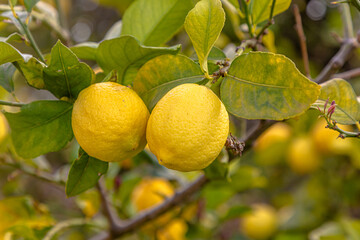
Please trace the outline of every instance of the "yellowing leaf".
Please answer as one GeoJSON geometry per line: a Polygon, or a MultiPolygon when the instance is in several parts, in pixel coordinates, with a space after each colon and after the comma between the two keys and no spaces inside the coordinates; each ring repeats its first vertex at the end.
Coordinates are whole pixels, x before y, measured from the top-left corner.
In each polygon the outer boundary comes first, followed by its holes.
{"type": "Polygon", "coordinates": [[[262,119],[281,120],[297,116],[306,111],[316,100],[320,93],[320,86],[306,78],[299,71],[291,60],[282,55],[262,52],[252,52],[242,55],[235,59],[229,68],[228,75],[223,81],[221,85],[221,98],[228,111],[237,116],[247,119],[262,119]]]}
{"type": "MultiPolygon", "coordinates": [[[[250,4],[252,10],[251,10],[253,22],[253,24],[257,24],[268,19],[269,19],[272,4],[273,0],[252,0],[250,4]]],[[[283,12],[288,9],[291,3],[291,0],[276,0],[273,16],[275,16],[283,12]]]]}
{"type": "Polygon", "coordinates": [[[197,3],[195,7],[190,11],[185,20],[185,29],[191,40],[195,50],[198,56],[200,65],[203,72],[208,73],[207,58],[215,42],[218,38],[223,27],[225,22],[225,14],[221,4],[221,0],[202,0],[197,3]]]}
{"type": "Polygon", "coordinates": [[[348,82],[342,79],[333,79],[326,82],[321,85],[321,92],[318,100],[314,105],[313,103],[313,108],[317,109],[317,106],[322,110],[327,99],[330,101],[327,106],[327,108],[330,107],[330,102],[334,100],[337,105],[334,113],[331,118],[341,124],[354,124],[360,120],[360,105],[357,100],[357,96],[352,87],[348,82]]]}

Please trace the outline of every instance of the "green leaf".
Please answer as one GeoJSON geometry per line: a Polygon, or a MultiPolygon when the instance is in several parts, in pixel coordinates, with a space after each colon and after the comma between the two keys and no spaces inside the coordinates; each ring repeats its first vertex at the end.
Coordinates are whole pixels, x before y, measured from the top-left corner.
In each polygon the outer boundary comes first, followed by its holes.
{"type": "Polygon", "coordinates": [[[186,15],[193,6],[192,0],[137,0],[126,11],[123,18],[122,35],[131,35],[138,39],[143,44],[147,46],[159,46],[171,39],[172,36],[180,29],[184,22],[186,15]]]}
{"type": "Polygon", "coordinates": [[[249,52],[251,53],[241,55],[232,62],[227,75],[222,82],[220,90],[221,98],[228,111],[237,116],[247,119],[262,119],[281,120],[297,116],[305,112],[316,100],[320,93],[320,86],[306,78],[299,71],[291,60],[282,55],[260,52],[249,52]]]}
{"type": "Polygon", "coordinates": [[[186,18],[184,26],[185,26],[185,29],[191,40],[195,50],[198,56],[200,65],[202,69],[205,73],[208,73],[207,58],[215,42],[218,38],[224,25],[225,21],[225,13],[222,7],[220,0],[202,0],[196,4],[196,5],[189,13],[186,18]]]}
{"type": "MultiPolygon", "coordinates": [[[[272,0],[251,0],[251,4],[250,2],[251,7],[250,11],[252,16],[253,24],[257,24],[269,19],[272,4],[272,0]]],[[[291,4],[291,0],[276,0],[275,6],[274,9],[273,16],[275,16],[287,10],[291,4]]]]}
{"type": "Polygon", "coordinates": [[[118,82],[123,83],[127,70],[131,67],[138,68],[151,59],[160,55],[169,54],[177,54],[180,50],[181,46],[177,45],[172,47],[147,47],[143,46],[134,38],[130,36],[122,36],[122,37],[101,42],[97,50],[96,57],[97,61],[100,66],[105,72],[109,72],[115,69],[118,73],[118,82]]]}
{"type": "Polygon", "coordinates": [[[65,96],[71,98],[77,98],[79,92],[91,84],[92,81],[95,77],[94,73],[88,65],[84,63],[80,63],[78,59],[74,53],[59,41],[58,41],[56,45],[52,48],[51,53],[51,58],[50,65],[44,69],[43,73],[45,85],[46,89],[53,93],[58,99],[65,96]]]}
{"type": "Polygon", "coordinates": [[[170,90],[176,86],[186,83],[193,83],[200,82],[204,77],[199,65],[187,57],[182,55],[163,55],[152,59],[143,65],[140,69],[134,81],[134,89],[143,100],[150,110],[154,107],[159,100],[170,90]]]}
{"type": "Polygon", "coordinates": [[[30,12],[31,12],[32,9],[37,3],[38,2],[41,0],[24,0],[24,4],[27,11],[30,12]]]}
{"type": "Polygon", "coordinates": [[[35,88],[40,89],[44,89],[45,85],[43,77],[43,71],[46,66],[46,65],[41,62],[37,59],[33,57],[26,62],[24,61],[17,61],[17,65],[19,70],[23,75],[29,85],[35,88]]]}
{"type": "Polygon", "coordinates": [[[13,92],[14,90],[14,85],[12,77],[16,69],[12,63],[7,63],[0,65],[0,86],[2,86],[5,90],[9,92],[13,92]]]}
{"type": "Polygon", "coordinates": [[[9,123],[11,130],[11,136],[16,151],[21,157],[28,158],[33,158],[49,152],[53,152],[58,151],[64,147],[72,139],[73,135],[71,125],[71,116],[72,104],[62,101],[36,101],[21,107],[21,111],[17,113],[12,113],[6,112],[5,115],[9,123]]]}
{"type": "Polygon", "coordinates": [[[88,154],[81,150],[80,151],[80,155],[78,159],[74,161],[72,165],[69,173],[67,182],[66,187],[66,195],[69,197],[75,196],[93,187],[98,181],[101,176],[107,172],[108,168],[108,163],[89,156],[88,154]]]}
{"type": "Polygon", "coordinates": [[[330,106],[330,104],[334,99],[337,106],[334,113],[331,118],[341,124],[354,124],[360,120],[360,105],[357,99],[356,94],[351,85],[346,81],[342,79],[333,79],[322,84],[321,85],[321,92],[318,101],[312,105],[313,108],[317,109],[317,105],[322,111],[327,98],[329,102],[327,106],[327,110],[330,106]]]}
{"type": "MultiPolygon", "coordinates": [[[[222,50],[214,46],[211,50],[207,58],[208,61],[217,61],[226,59],[226,55],[225,54],[222,50]]],[[[199,60],[198,56],[194,53],[190,58],[194,60],[197,61],[199,60]]]]}
{"type": "Polygon", "coordinates": [[[87,60],[91,60],[96,61],[96,52],[99,45],[98,43],[92,42],[85,42],[76,45],[70,48],[73,53],[80,59],[87,60]]]}
{"type": "Polygon", "coordinates": [[[5,42],[0,42],[0,53],[1,51],[0,60],[0,65],[10,62],[14,62],[18,60],[24,60],[24,58],[22,54],[19,51],[9,44],[5,42]]]}

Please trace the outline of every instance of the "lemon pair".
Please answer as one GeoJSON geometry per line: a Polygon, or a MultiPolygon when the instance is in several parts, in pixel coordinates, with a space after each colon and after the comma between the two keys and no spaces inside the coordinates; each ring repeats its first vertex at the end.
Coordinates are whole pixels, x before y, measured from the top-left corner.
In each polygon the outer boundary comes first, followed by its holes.
{"type": "Polygon", "coordinates": [[[80,145],[89,155],[104,161],[110,162],[123,160],[134,156],[144,148],[147,141],[151,151],[155,154],[160,164],[168,168],[183,171],[191,171],[203,169],[207,166],[218,156],[227,138],[229,129],[229,119],[228,114],[223,104],[219,99],[209,88],[195,84],[184,84],[176,87],[169,91],[157,104],[150,115],[148,110],[141,98],[130,88],[111,82],[104,82],[91,85],[80,93],[74,105],[72,116],[72,125],[75,137],[80,145]]]}

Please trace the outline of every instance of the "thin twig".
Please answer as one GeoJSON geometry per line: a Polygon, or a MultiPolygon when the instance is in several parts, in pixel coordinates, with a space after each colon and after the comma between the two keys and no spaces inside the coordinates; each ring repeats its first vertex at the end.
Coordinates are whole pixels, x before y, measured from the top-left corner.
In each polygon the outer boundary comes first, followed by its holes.
{"type": "Polygon", "coordinates": [[[344,39],[344,41],[340,49],[339,50],[333,57],[316,78],[314,82],[320,83],[324,82],[330,79],[330,77],[338,71],[345,63],[353,52],[358,46],[359,44],[355,38],[352,38],[348,39],[344,39]]]}
{"type": "Polygon", "coordinates": [[[27,104],[14,102],[3,101],[5,100],[0,100],[0,105],[3,105],[17,107],[21,107],[25,105],[27,104]]]}
{"type": "Polygon", "coordinates": [[[250,16],[248,10],[248,6],[245,0],[238,0],[239,4],[239,6],[243,6],[244,10],[245,17],[246,23],[248,27],[248,31],[250,35],[250,37],[253,37],[254,36],[252,31],[252,27],[250,19],[250,16]]]}
{"type": "Polygon", "coordinates": [[[307,50],[306,37],[304,33],[301,16],[300,13],[298,6],[295,4],[293,6],[293,11],[295,18],[296,23],[295,28],[299,38],[302,56],[304,65],[305,75],[309,78],[311,78],[309,63],[308,51],[307,50]]]}
{"type": "Polygon", "coordinates": [[[354,36],[353,26],[351,14],[350,9],[350,7],[348,3],[344,3],[339,5],[340,10],[343,24],[344,34],[344,38],[353,38],[354,36]]]}
{"type": "Polygon", "coordinates": [[[347,71],[339,73],[333,75],[332,78],[341,78],[347,80],[358,77],[360,76],[360,68],[357,68],[347,71]]]}
{"type": "Polygon", "coordinates": [[[103,183],[100,178],[96,186],[100,195],[102,206],[104,213],[107,218],[110,225],[110,231],[117,228],[120,224],[121,225],[120,219],[115,215],[116,211],[109,200],[107,194],[103,185],[103,183]]]}
{"type": "MultiPolygon", "coordinates": [[[[109,234],[102,234],[100,239],[111,239],[114,237],[119,237],[127,233],[132,232],[138,229],[146,223],[156,218],[174,207],[184,203],[189,200],[192,195],[200,190],[209,180],[205,175],[201,175],[200,177],[190,184],[182,189],[178,191],[171,197],[167,199],[159,205],[141,213],[132,219],[122,221],[118,219],[113,214],[111,218],[108,217],[110,224],[112,228],[109,234]]],[[[245,139],[246,144],[244,151],[245,152],[251,148],[252,144],[262,132],[275,123],[275,121],[263,120],[256,129],[249,134],[245,139]]],[[[108,202],[105,197],[102,202],[108,202]]],[[[101,195],[106,196],[105,193],[101,195]]],[[[109,205],[107,207],[109,210],[109,205]]]]}
{"type": "Polygon", "coordinates": [[[80,219],[72,219],[63,221],[58,223],[50,230],[47,233],[43,239],[44,240],[51,240],[62,231],[67,228],[78,226],[85,225],[89,224],[88,220],[82,218],[80,219]]]}
{"type": "Polygon", "coordinates": [[[343,21],[344,27],[344,39],[341,46],[339,50],[330,61],[324,68],[315,80],[315,82],[320,83],[329,80],[331,76],[337,72],[345,63],[353,52],[359,45],[358,39],[360,38],[360,33],[357,33],[358,37],[354,38],[353,30],[353,26],[349,6],[345,4],[341,4],[341,13],[343,21]]]}
{"type": "Polygon", "coordinates": [[[276,121],[270,120],[260,120],[259,124],[252,130],[250,132],[245,138],[244,143],[245,141],[245,146],[243,152],[243,153],[249,150],[252,146],[254,142],[265,130],[271,126],[276,123],[276,121]]]}
{"type": "Polygon", "coordinates": [[[57,179],[51,174],[40,170],[23,164],[19,162],[11,162],[7,160],[0,162],[0,166],[3,165],[14,168],[28,175],[47,182],[63,186],[65,185],[65,182],[60,179],[57,179]]]}
{"type": "Polygon", "coordinates": [[[185,202],[189,199],[192,194],[196,192],[200,189],[206,184],[208,180],[205,175],[201,175],[200,177],[190,184],[181,190],[177,192],[171,197],[165,200],[162,204],[155,207],[147,211],[142,212],[134,218],[125,222],[122,224],[117,226],[114,230],[113,228],[114,236],[118,237],[130,232],[134,231],[147,222],[154,219],[172,208],[176,206],[185,202]]]}

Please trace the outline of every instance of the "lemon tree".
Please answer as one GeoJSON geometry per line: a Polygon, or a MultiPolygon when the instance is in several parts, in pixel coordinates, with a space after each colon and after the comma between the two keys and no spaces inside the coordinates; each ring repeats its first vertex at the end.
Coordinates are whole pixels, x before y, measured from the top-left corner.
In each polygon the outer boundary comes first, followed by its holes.
{"type": "Polygon", "coordinates": [[[290,12],[291,0],[125,0],[79,1],[9,0],[0,2],[0,198],[0,239],[131,239],[244,239],[301,240],[360,239],[359,206],[360,133],[359,72],[356,64],[360,61],[358,27],[355,23],[358,4],[354,1],[337,3],[330,8],[320,1],[304,1],[290,12]],[[55,190],[37,180],[61,186],[55,190]],[[336,41],[331,40],[329,32],[335,32],[336,41]]]}

